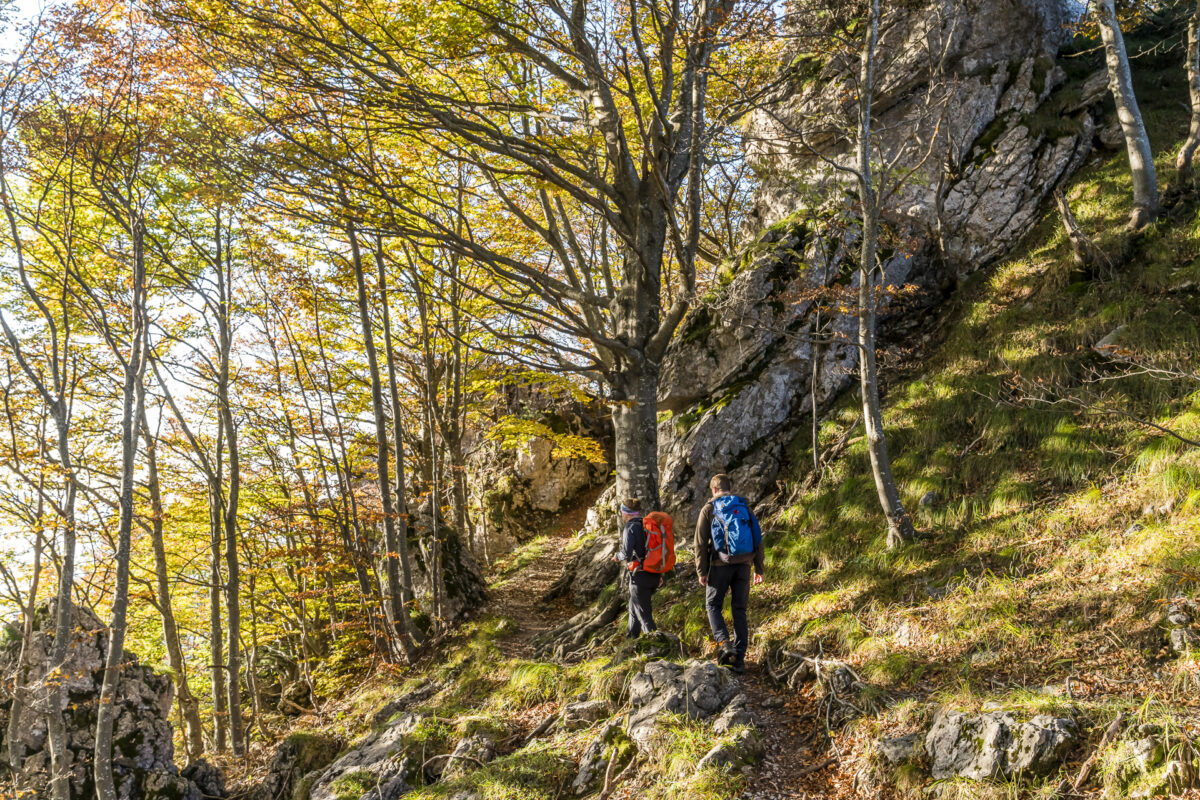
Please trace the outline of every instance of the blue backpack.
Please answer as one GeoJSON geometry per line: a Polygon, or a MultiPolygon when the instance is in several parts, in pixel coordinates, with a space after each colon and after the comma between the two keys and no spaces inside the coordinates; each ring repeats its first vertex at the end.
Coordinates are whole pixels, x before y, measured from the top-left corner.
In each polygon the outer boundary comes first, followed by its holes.
{"type": "Polygon", "coordinates": [[[713,514],[711,529],[711,534],[714,550],[719,554],[726,557],[747,554],[755,551],[757,542],[749,508],[742,497],[731,495],[725,495],[712,500],[713,514]]]}

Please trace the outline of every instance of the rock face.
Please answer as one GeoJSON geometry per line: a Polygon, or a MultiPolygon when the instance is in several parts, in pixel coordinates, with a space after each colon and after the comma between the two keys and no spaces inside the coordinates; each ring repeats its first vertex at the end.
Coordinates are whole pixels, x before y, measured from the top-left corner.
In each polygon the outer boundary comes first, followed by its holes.
{"type": "Polygon", "coordinates": [[[515,375],[498,389],[488,412],[496,427],[472,432],[466,445],[473,454],[468,461],[468,488],[471,504],[479,509],[470,538],[475,555],[488,558],[549,530],[562,512],[605,483],[610,471],[606,452],[611,424],[595,402],[582,402],[566,392],[543,386],[530,386],[515,375]],[[525,433],[519,436],[504,436],[500,431],[518,428],[525,433]],[[593,446],[593,456],[584,455],[584,447],[570,447],[589,443],[593,446]]]}
{"type": "Polygon", "coordinates": [[[445,593],[442,599],[442,616],[447,620],[455,620],[481,605],[486,599],[485,583],[477,562],[461,536],[437,514],[436,520],[427,498],[419,507],[410,527],[410,553],[412,557],[414,586],[423,608],[431,608],[432,586],[427,566],[430,556],[424,547],[434,539],[435,525],[437,530],[437,537],[441,542],[441,561],[445,593]]]}
{"type": "Polygon", "coordinates": [[[293,734],[278,745],[267,768],[266,775],[259,783],[238,794],[238,800],[270,800],[295,798],[308,799],[310,783],[315,779],[315,772],[327,766],[337,755],[345,743],[339,738],[319,735],[293,734]]]}
{"type": "MultiPolygon", "coordinates": [[[[755,121],[756,159],[765,178],[756,213],[756,225],[770,225],[747,255],[745,266],[688,315],[663,362],[659,407],[674,414],[659,426],[659,460],[663,501],[682,526],[694,521],[706,497],[706,480],[718,471],[731,473],[738,491],[755,501],[772,491],[788,440],[802,427],[816,397],[817,413],[856,379],[857,351],[848,339],[857,322],[849,315],[826,316],[823,327],[832,342],[813,353],[815,296],[829,286],[854,287],[856,224],[829,225],[831,219],[844,219],[845,177],[810,155],[809,146],[836,162],[850,159],[849,143],[827,119],[849,119],[855,94],[846,88],[858,65],[803,56],[793,63],[790,88],[770,112],[760,112],[755,121]],[[813,362],[818,364],[814,393],[813,362]]],[[[1008,252],[1030,226],[1044,197],[1090,153],[1095,127],[1091,107],[1103,97],[1088,80],[1070,79],[1055,59],[1064,35],[1062,4],[1053,0],[928,0],[901,14],[883,37],[875,117],[884,150],[918,173],[884,203],[884,224],[906,245],[884,259],[885,285],[916,287],[900,316],[885,296],[880,329],[881,342],[903,334],[901,320],[920,325],[918,311],[934,307],[957,278],[1008,252]],[[937,78],[927,62],[927,42],[943,56],[937,78]],[[932,141],[939,156],[926,159],[932,141]]]]}
{"type": "Polygon", "coordinates": [[[632,680],[630,685],[631,709],[626,726],[626,734],[639,751],[654,759],[663,744],[662,716],[681,715],[693,720],[711,720],[712,731],[725,739],[716,743],[695,765],[696,770],[713,768],[727,771],[748,769],[761,758],[763,751],[762,739],[757,730],[745,696],[727,668],[719,667],[712,662],[694,660],[681,664],[662,660],[649,662],[632,680]]]}
{"type": "MultiPolygon", "coordinates": [[[[224,787],[216,770],[195,765],[187,774],[201,779],[204,789],[180,773],[173,760],[174,746],[169,714],[174,695],[172,679],[140,664],[135,655],[125,652],[115,702],[113,773],[119,797],[144,800],[196,800],[224,787]]],[[[60,675],[65,677],[67,741],[72,797],[93,797],[93,756],[97,707],[109,638],[105,625],[87,609],[74,607],[72,640],[60,675]]],[[[24,703],[17,727],[25,757],[22,769],[10,778],[35,798],[48,798],[50,764],[45,719],[24,703]]],[[[28,663],[33,666],[23,685],[34,692],[38,702],[44,702],[43,681],[52,667],[54,612],[52,607],[38,610],[28,663]]],[[[12,638],[0,651],[0,674],[15,675],[20,647],[19,637],[12,638]]],[[[7,733],[13,706],[9,700],[0,709],[0,738],[7,733]]],[[[0,742],[7,749],[9,742],[0,742]]]]}
{"type": "Polygon", "coordinates": [[[731,706],[745,708],[745,699],[728,669],[719,667],[712,662],[693,660],[683,665],[663,660],[649,662],[632,680],[630,686],[631,710],[626,727],[627,734],[640,750],[646,751],[652,748],[655,730],[661,716],[668,713],[682,715],[694,720],[714,717],[731,706]]]}
{"type": "Polygon", "coordinates": [[[331,764],[311,781],[310,800],[338,800],[346,796],[355,787],[361,787],[363,797],[376,797],[379,791],[386,791],[385,796],[395,797],[412,789],[408,782],[413,779],[420,766],[419,757],[408,754],[406,740],[424,720],[425,716],[414,713],[403,713],[396,716],[383,728],[369,735],[361,742],[331,764]]]}
{"type": "Polygon", "coordinates": [[[1041,714],[1026,722],[1018,722],[1010,713],[1000,711],[971,715],[955,710],[943,710],[936,716],[932,727],[925,738],[925,749],[931,761],[931,773],[936,780],[955,776],[976,779],[1008,778],[1025,774],[1046,774],[1058,766],[1075,739],[1074,720],[1041,714]]]}

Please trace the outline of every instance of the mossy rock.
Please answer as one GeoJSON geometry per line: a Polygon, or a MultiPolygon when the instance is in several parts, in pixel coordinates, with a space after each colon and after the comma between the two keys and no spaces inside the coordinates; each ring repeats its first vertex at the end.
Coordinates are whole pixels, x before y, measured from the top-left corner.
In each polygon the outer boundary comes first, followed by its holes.
{"type": "Polygon", "coordinates": [[[296,775],[304,775],[323,768],[332,762],[340,753],[344,747],[345,743],[340,737],[328,736],[317,734],[294,733],[284,740],[295,748],[296,754],[293,771],[296,775]]]}

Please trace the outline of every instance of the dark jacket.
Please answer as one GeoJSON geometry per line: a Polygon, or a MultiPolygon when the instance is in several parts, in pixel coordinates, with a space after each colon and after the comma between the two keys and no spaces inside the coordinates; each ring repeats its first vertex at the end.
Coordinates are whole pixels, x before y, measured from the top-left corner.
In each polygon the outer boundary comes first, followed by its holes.
{"type": "MultiPolygon", "coordinates": [[[[714,552],[712,536],[713,505],[711,499],[703,508],[696,525],[694,539],[696,558],[696,568],[699,576],[707,577],[710,565],[714,562],[714,552]]],[[[753,563],[755,573],[762,575],[765,570],[765,552],[759,523],[751,510],[750,515],[751,524],[758,535],[756,548],[754,552],[729,557],[728,561],[715,560],[719,564],[738,564],[753,563]]]]}
{"type": "Polygon", "coordinates": [[[645,558],[647,550],[647,540],[642,517],[632,518],[626,525],[622,537],[622,545],[619,555],[622,562],[641,561],[645,558]]]}

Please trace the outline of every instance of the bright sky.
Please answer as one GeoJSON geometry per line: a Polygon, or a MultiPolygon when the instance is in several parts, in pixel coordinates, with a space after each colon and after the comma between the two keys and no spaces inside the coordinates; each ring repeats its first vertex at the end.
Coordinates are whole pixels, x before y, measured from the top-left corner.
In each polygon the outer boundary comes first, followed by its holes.
{"type": "Polygon", "coordinates": [[[0,49],[6,55],[10,54],[20,43],[19,29],[25,21],[35,16],[40,9],[45,4],[45,0],[9,0],[0,4],[5,11],[7,22],[0,31],[0,49]]]}

